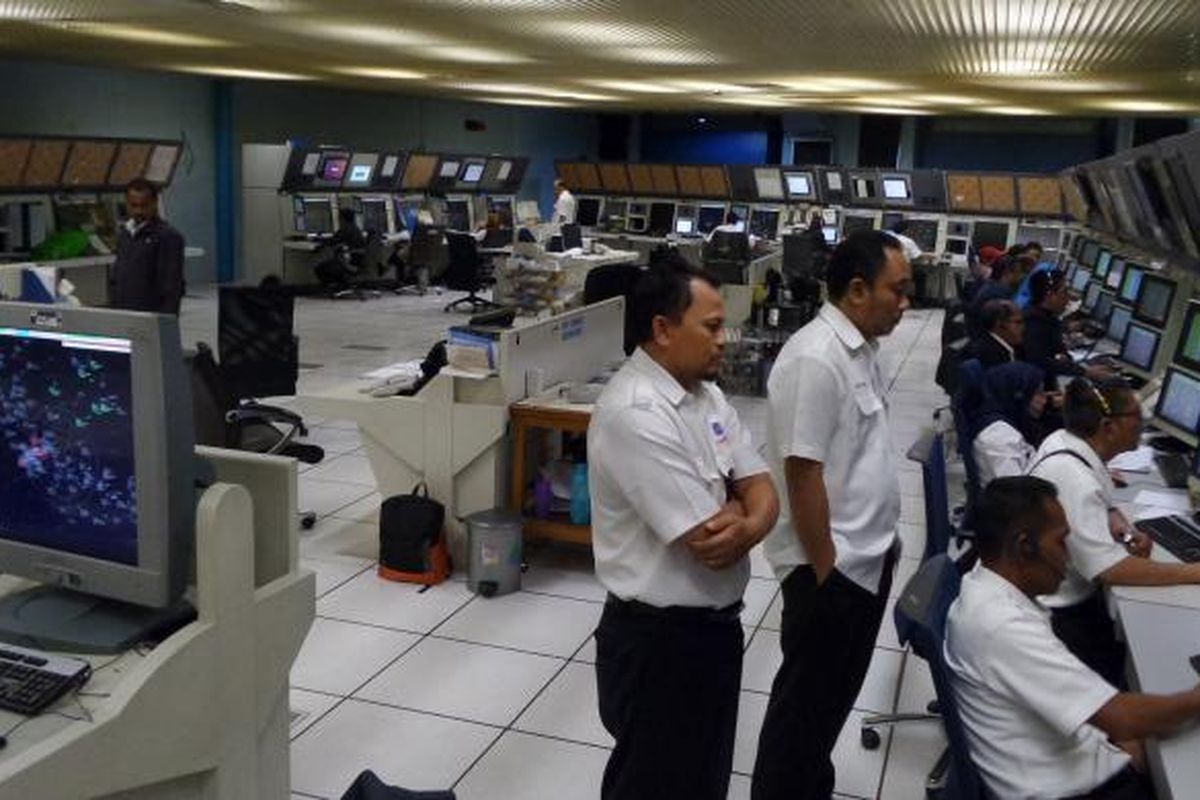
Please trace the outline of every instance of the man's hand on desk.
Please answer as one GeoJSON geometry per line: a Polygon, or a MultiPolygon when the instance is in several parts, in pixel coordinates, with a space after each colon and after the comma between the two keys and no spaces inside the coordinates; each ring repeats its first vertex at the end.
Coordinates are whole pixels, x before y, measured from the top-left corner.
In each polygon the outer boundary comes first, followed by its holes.
{"type": "Polygon", "coordinates": [[[1124,544],[1130,555],[1141,558],[1148,558],[1152,552],[1153,542],[1149,536],[1135,527],[1119,509],[1113,507],[1109,512],[1109,520],[1110,532],[1115,541],[1124,544]]]}

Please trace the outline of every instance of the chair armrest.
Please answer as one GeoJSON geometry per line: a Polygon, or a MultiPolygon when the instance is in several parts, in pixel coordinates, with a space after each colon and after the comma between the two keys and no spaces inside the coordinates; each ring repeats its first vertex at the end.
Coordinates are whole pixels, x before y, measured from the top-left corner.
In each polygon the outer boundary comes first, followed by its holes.
{"type": "Polygon", "coordinates": [[[238,410],[257,412],[271,416],[273,421],[302,426],[304,421],[300,415],[285,408],[263,404],[250,400],[243,400],[239,405],[238,410]]]}
{"type": "Polygon", "coordinates": [[[279,440],[265,453],[271,455],[278,454],[285,448],[289,446],[302,426],[297,415],[291,412],[267,406],[258,407],[244,407],[232,410],[226,413],[226,422],[240,429],[254,424],[267,425],[273,427],[277,423],[288,426],[286,431],[281,431],[279,440]]]}

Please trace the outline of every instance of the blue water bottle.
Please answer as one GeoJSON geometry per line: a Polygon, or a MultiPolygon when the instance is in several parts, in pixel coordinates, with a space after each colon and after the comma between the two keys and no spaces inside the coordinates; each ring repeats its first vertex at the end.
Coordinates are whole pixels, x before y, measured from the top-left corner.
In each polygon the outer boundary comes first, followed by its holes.
{"type": "Polygon", "coordinates": [[[574,465],[571,484],[570,519],[573,524],[580,525],[590,524],[590,499],[588,486],[587,463],[579,462],[574,465]]]}

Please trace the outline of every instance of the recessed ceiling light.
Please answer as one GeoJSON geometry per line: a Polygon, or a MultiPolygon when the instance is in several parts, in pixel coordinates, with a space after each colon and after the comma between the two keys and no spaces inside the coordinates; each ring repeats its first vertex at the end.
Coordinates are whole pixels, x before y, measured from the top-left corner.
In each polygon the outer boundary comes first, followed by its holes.
{"type": "Polygon", "coordinates": [[[1023,116],[1043,116],[1048,115],[1052,113],[1044,109],[1023,106],[1001,105],[983,106],[979,110],[986,113],[1002,115],[1023,116]]]}
{"type": "Polygon", "coordinates": [[[440,44],[435,46],[424,46],[414,49],[413,52],[427,59],[471,63],[494,64],[510,64],[523,63],[533,60],[518,53],[491,48],[463,45],[440,44]]]}
{"type": "Polygon", "coordinates": [[[1089,104],[1095,107],[1116,111],[1135,113],[1178,113],[1187,111],[1191,108],[1182,104],[1152,100],[1123,99],[1096,100],[1089,104]]]}
{"type": "Polygon", "coordinates": [[[470,82],[463,83],[446,83],[447,86],[465,91],[505,94],[512,96],[529,96],[602,102],[617,100],[616,96],[581,92],[544,86],[521,84],[470,82]]]}
{"type": "Polygon", "coordinates": [[[622,46],[650,46],[676,43],[680,38],[669,30],[621,22],[609,22],[554,19],[530,20],[527,27],[535,33],[572,42],[591,44],[622,46]]]}
{"type": "Polygon", "coordinates": [[[321,19],[304,19],[286,24],[287,27],[309,36],[383,47],[399,48],[435,45],[444,40],[440,37],[410,29],[375,25],[331,22],[321,19]]]}
{"type": "Polygon", "coordinates": [[[697,50],[677,48],[666,48],[654,46],[629,46],[594,50],[588,54],[597,57],[646,64],[679,65],[703,65],[720,63],[723,59],[714,53],[697,50]]]}
{"type": "Polygon", "coordinates": [[[542,98],[508,97],[479,96],[472,99],[480,102],[489,103],[496,103],[510,105],[544,107],[568,107],[573,104],[559,100],[553,100],[542,98]]]}
{"type": "Polygon", "coordinates": [[[185,65],[183,66],[169,66],[168,69],[197,74],[221,77],[238,78],[252,80],[267,80],[300,81],[313,80],[311,76],[288,72],[243,68],[239,68],[216,65],[185,65]]]}
{"type": "Polygon", "coordinates": [[[597,79],[584,79],[579,82],[591,86],[618,91],[622,91],[646,94],[677,94],[684,93],[684,90],[674,86],[646,81],[597,79]]]}
{"type": "Polygon", "coordinates": [[[86,35],[147,44],[180,47],[229,47],[232,43],[224,40],[192,34],[127,24],[103,22],[72,22],[49,22],[46,27],[86,35]]]}
{"type": "Polygon", "coordinates": [[[418,71],[398,68],[374,67],[335,67],[332,71],[346,75],[369,78],[391,80],[417,80],[427,78],[426,74],[418,71]]]}

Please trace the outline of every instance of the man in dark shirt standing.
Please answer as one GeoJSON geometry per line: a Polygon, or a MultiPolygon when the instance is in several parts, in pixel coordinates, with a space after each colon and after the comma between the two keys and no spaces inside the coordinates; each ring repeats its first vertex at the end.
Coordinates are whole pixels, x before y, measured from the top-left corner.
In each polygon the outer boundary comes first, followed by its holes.
{"type": "Polygon", "coordinates": [[[126,201],[129,218],[120,228],[115,262],[110,277],[110,306],[119,309],[169,314],[179,314],[184,282],[183,273],[184,241],[182,235],[158,216],[158,188],[149,181],[139,178],[126,185],[126,201]]]}

